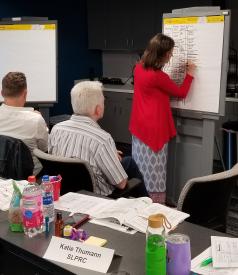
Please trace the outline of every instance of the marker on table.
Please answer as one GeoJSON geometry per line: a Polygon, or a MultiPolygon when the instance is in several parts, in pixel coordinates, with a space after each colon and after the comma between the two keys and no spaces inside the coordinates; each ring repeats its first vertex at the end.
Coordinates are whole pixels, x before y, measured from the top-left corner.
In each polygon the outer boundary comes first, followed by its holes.
{"type": "Polygon", "coordinates": [[[202,261],[200,265],[200,267],[204,267],[208,265],[213,262],[212,258],[210,258],[212,257],[208,258],[202,261]]]}
{"type": "Polygon", "coordinates": [[[45,235],[48,236],[49,230],[49,218],[47,215],[45,218],[45,235]]]}

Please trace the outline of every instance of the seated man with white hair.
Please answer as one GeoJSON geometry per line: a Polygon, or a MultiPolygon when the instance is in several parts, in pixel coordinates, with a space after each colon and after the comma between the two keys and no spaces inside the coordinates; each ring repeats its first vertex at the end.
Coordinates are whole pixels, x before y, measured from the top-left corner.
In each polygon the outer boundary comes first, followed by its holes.
{"type": "Polygon", "coordinates": [[[104,97],[101,83],[97,81],[82,81],[75,85],[71,91],[71,102],[74,113],[69,120],[56,124],[52,129],[49,139],[48,148],[50,153],[54,155],[72,158],[78,158],[87,161],[91,166],[95,176],[95,182],[94,191],[98,194],[107,196],[111,195],[116,188],[123,189],[126,187],[128,178],[140,178],[142,181],[140,185],[133,189],[130,195],[135,197],[148,196],[146,189],[143,182],[143,178],[137,166],[131,157],[126,157],[121,160],[115,145],[115,143],[110,134],[103,130],[96,122],[103,117],[104,111],[104,97]]]}

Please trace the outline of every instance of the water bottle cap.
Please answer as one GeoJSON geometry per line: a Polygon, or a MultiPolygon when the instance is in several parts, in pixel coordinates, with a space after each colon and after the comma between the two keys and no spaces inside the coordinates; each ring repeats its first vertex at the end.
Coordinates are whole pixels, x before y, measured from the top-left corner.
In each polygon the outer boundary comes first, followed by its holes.
{"type": "Polygon", "coordinates": [[[44,175],[42,178],[42,181],[49,181],[49,176],[48,175],[44,175]]]}
{"type": "Polygon", "coordinates": [[[148,226],[152,227],[153,228],[158,228],[164,226],[169,229],[171,229],[171,225],[169,221],[167,219],[165,215],[161,214],[153,214],[155,215],[150,215],[148,218],[148,226]]]}
{"type": "Polygon", "coordinates": [[[161,216],[155,215],[150,215],[148,218],[148,226],[152,227],[153,228],[158,228],[163,226],[163,218],[161,216]]]}
{"type": "Polygon", "coordinates": [[[35,183],[36,181],[36,177],[33,175],[28,177],[28,182],[31,183],[35,183]]]}

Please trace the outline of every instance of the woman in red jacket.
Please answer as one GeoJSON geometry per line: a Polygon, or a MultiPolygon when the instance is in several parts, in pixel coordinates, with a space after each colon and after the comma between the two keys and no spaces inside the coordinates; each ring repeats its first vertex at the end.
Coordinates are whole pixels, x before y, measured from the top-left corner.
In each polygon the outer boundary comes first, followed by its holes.
{"type": "Polygon", "coordinates": [[[190,63],[187,67],[187,73],[182,84],[179,87],[166,73],[162,71],[163,66],[168,63],[172,55],[174,44],[174,39],[162,34],[156,34],[149,42],[140,62],[136,66],[134,72],[134,94],[129,128],[132,135],[132,155],[140,169],[144,177],[146,188],[154,202],[165,203],[166,180],[167,160],[167,145],[170,139],[174,137],[176,133],[170,105],[170,96],[185,98],[188,92],[193,79],[193,73],[196,65],[190,63]]]}

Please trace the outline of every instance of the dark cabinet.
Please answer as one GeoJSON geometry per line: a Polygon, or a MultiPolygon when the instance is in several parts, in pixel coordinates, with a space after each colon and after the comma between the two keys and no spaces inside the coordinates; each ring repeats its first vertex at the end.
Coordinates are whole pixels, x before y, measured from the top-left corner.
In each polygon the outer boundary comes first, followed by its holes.
{"type": "Polygon", "coordinates": [[[96,49],[104,49],[106,46],[106,23],[105,25],[106,17],[106,1],[104,0],[99,1],[91,0],[87,1],[88,21],[88,43],[89,48],[96,49]]]}
{"type": "Polygon", "coordinates": [[[94,49],[117,50],[143,50],[145,47],[148,41],[155,33],[156,13],[154,8],[155,6],[155,0],[140,1],[136,2],[130,0],[125,2],[117,0],[104,0],[100,1],[94,0],[88,0],[88,42],[89,48],[94,49]]]}
{"type": "Polygon", "coordinates": [[[170,1],[146,0],[138,1],[126,0],[128,1],[120,0],[88,0],[88,43],[90,49],[119,50],[128,50],[139,51],[144,50],[149,39],[158,32],[162,32],[162,22],[164,13],[171,13],[173,9],[186,8],[196,6],[212,6],[214,1],[210,0],[190,0],[170,1]]]}
{"type": "Polygon", "coordinates": [[[132,29],[132,45],[131,45],[134,50],[143,50],[145,49],[148,42],[155,34],[156,33],[155,28],[157,20],[162,20],[160,19],[156,19],[156,14],[154,1],[138,1],[135,6],[134,2],[133,9],[132,14],[133,14],[131,23],[132,29]]]}
{"type": "Polygon", "coordinates": [[[107,7],[106,28],[106,49],[128,49],[132,46],[130,45],[131,41],[131,32],[130,23],[129,23],[131,19],[130,8],[130,3],[127,4],[129,5],[123,5],[122,2],[115,0],[111,0],[113,1],[107,1],[107,7]]]}
{"type": "Polygon", "coordinates": [[[126,143],[131,144],[131,135],[129,131],[129,124],[131,109],[132,100],[133,94],[121,92],[104,91],[105,101],[105,108],[104,115],[103,119],[99,121],[100,126],[106,131],[110,133],[116,142],[126,143]]]}

